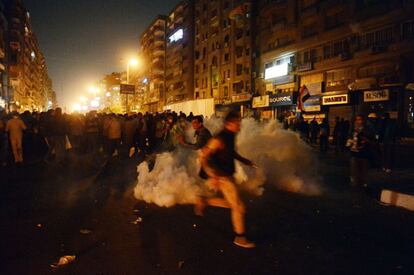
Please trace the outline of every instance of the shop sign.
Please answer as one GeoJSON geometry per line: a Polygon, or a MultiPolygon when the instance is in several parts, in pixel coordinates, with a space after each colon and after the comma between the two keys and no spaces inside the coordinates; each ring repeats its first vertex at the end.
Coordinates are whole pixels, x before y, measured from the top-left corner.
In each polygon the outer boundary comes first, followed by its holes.
{"type": "Polygon", "coordinates": [[[365,91],[364,94],[364,102],[370,102],[385,101],[389,100],[389,92],[388,88],[383,90],[369,91],[365,91]]]}
{"type": "Polygon", "coordinates": [[[135,85],[123,84],[121,84],[120,87],[120,94],[135,94],[135,85]]]}
{"type": "Polygon", "coordinates": [[[245,93],[247,94],[233,95],[232,98],[232,102],[242,102],[251,100],[252,96],[251,94],[245,93]]]}
{"type": "Polygon", "coordinates": [[[283,93],[279,94],[275,94],[269,95],[269,106],[284,106],[293,105],[293,97],[292,93],[283,93]]]}
{"type": "Polygon", "coordinates": [[[254,97],[252,101],[252,106],[253,108],[257,108],[268,107],[269,105],[269,95],[266,95],[262,96],[254,97]]]}
{"type": "Polygon", "coordinates": [[[293,75],[287,75],[279,77],[275,79],[274,78],[273,85],[278,85],[283,84],[290,83],[295,81],[295,76],[293,75]]]}
{"type": "Polygon", "coordinates": [[[310,96],[303,104],[303,110],[306,112],[317,112],[321,111],[321,107],[320,102],[321,97],[319,96],[310,96]]]}
{"type": "Polygon", "coordinates": [[[322,105],[333,105],[348,104],[349,102],[349,98],[348,94],[342,94],[338,95],[334,95],[324,96],[322,98],[322,105]]]}

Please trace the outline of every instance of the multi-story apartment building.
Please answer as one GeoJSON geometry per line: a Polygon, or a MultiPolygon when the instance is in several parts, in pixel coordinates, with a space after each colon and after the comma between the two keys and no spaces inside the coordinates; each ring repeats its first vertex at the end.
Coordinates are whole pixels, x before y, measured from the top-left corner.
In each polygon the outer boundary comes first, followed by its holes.
{"type": "Polygon", "coordinates": [[[300,104],[304,118],[327,117],[332,124],[336,116],[351,120],[356,113],[368,114],[372,112],[380,114],[387,112],[397,119],[405,134],[414,133],[414,100],[413,87],[414,41],[414,2],[403,0],[384,0],[380,1],[344,0],[261,0],[259,4],[259,14],[257,21],[260,50],[260,76],[256,81],[262,95],[270,94],[270,106],[275,108],[280,116],[284,111],[296,111],[295,97],[302,91],[310,94],[310,98],[300,104]]]}
{"type": "Polygon", "coordinates": [[[114,72],[105,76],[100,82],[99,88],[104,92],[101,95],[102,108],[106,111],[118,113],[122,112],[125,108],[124,104],[125,100],[121,100],[123,99],[120,94],[121,73],[114,72]]]}
{"type": "Polygon", "coordinates": [[[24,6],[21,0],[7,0],[5,3],[6,16],[8,20],[8,56],[10,84],[9,89],[9,101],[11,108],[20,111],[26,110],[39,111],[47,109],[49,104],[43,85],[44,74],[48,74],[44,58],[40,50],[37,39],[32,30],[30,19],[30,15],[24,6]]]}
{"type": "Polygon", "coordinates": [[[7,51],[7,43],[8,23],[5,14],[5,6],[2,0],[0,3],[0,111],[8,106],[6,106],[8,95],[8,82],[9,84],[8,76],[7,51]]]}
{"type": "Polygon", "coordinates": [[[194,0],[186,0],[179,3],[168,16],[166,35],[166,67],[165,84],[166,82],[165,104],[169,104],[181,101],[190,100],[194,98],[194,13],[194,0]]]}
{"type": "Polygon", "coordinates": [[[166,32],[168,16],[159,15],[150,25],[140,37],[140,41],[141,49],[140,51],[142,60],[143,72],[139,74],[142,75],[139,79],[140,83],[138,92],[140,93],[142,89],[144,89],[141,109],[152,112],[161,111],[165,103],[165,90],[166,56],[166,32]]]}
{"type": "Polygon", "coordinates": [[[194,75],[195,99],[211,98],[215,99],[216,104],[238,104],[249,103],[254,91],[252,87],[252,74],[254,70],[253,53],[252,16],[254,1],[208,0],[198,0],[195,6],[195,46],[194,54],[195,58],[194,75]]]}

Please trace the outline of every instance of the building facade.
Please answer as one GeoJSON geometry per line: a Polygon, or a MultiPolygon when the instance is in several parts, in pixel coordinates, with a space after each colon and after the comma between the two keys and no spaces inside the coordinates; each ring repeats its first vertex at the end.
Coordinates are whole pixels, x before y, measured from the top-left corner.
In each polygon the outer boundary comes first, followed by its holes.
{"type": "Polygon", "coordinates": [[[187,0],[179,3],[168,16],[167,22],[166,39],[166,45],[165,86],[166,90],[165,95],[165,103],[166,105],[182,101],[190,100],[194,98],[194,0],[187,0]]]}
{"type": "Polygon", "coordinates": [[[194,97],[197,99],[214,98],[216,104],[220,105],[241,104],[250,102],[254,89],[252,86],[252,74],[254,70],[253,57],[254,52],[253,47],[252,22],[252,2],[248,1],[241,1],[219,0],[213,1],[202,0],[196,1],[195,12],[195,65],[194,69],[195,75],[195,82],[194,97]]]}
{"type": "Polygon", "coordinates": [[[49,103],[53,98],[53,90],[51,98],[48,98],[48,91],[52,88],[44,86],[52,83],[47,80],[47,69],[44,57],[41,51],[36,37],[32,29],[30,19],[30,15],[24,6],[21,0],[7,0],[5,3],[5,12],[8,23],[8,43],[7,47],[8,55],[9,80],[8,99],[9,109],[12,110],[22,111],[26,110],[33,111],[41,111],[45,110],[49,107],[49,103]]]}
{"type": "Polygon", "coordinates": [[[264,0],[259,2],[259,15],[256,21],[257,25],[260,56],[259,61],[260,73],[256,82],[260,93],[271,98],[269,105],[281,116],[285,112],[298,111],[295,99],[299,97],[298,103],[304,117],[310,119],[314,117],[322,118],[327,117],[332,124],[336,116],[350,121],[356,113],[368,114],[374,112],[378,114],[390,113],[393,118],[397,119],[404,134],[412,134],[414,130],[413,109],[413,93],[410,89],[413,78],[414,51],[413,2],[404,0],[392,0],[374,1],[354,0],[350,1],[338,0],[323,1],[313,0],[264,0]],[[309,94],[310,98],[302,102],[300,98],[300,92],[309,94]]]}
{"type": "Polygon", "coordinates": [[[2,0],[0,3],[0,111],[6,109],[6,105],[8,97],[8,93],[9,79],[8,75],[7,50],[8,41],[7,43],[8,23],[6,17],[5,10],[5,6],[2,0]]]}
{"type": "Polygon", "coordinates": [[[142,104],[141,108],[146,111],[154,112],[161,111],[165,103],[165,89],[166,85],[165,81],[166,71],[166,34],[168,17],[160,15],[155,19],[141,36],[140,41],[141,48],[140,50],[143,66],[144,66],[143,71],[140,75],[138,88],[141,90],[138,92],[143,94],[142,104]]]}

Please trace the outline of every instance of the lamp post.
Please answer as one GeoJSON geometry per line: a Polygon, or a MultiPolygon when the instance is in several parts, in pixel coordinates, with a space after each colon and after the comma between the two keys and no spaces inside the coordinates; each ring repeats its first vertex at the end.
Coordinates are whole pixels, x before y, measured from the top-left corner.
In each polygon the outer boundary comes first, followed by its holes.
{"type": "MultiPolygon", "coordinates": [[[[126,84],[129,84],[130,72],[130,66],[136,67],[138,65],[138,61],[135,59],[130,59],[127,63],[126,84]]],[[[128,99],[129,95],[127,94],[125,94],[126,102],[125,100],[126,104],[125,109],[127,113],[129,111],[128,104],[128,99]]]]}
{"type": "Polygon", "coordinates": [[[130,59],[127,64],[127,81],[126,79],[127,83],[125,84],[129,84],[130,70],[130,66],[136,67],[138,65],[138,61],[135,59],[130,59]]]}

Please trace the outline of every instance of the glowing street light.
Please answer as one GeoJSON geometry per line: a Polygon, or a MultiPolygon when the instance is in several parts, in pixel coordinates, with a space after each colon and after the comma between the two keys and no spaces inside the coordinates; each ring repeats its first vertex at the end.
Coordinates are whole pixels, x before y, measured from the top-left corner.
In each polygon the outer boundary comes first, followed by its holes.
{"type": "Polygon", "coordinates": [[[80,99],[81,102],[84,103],[87,101],[87,98],[83,96],[81,96],[80,99]]]}
{"type": "Polygon", "coordinates": [[[137,59],[133,58],[129,60],[127,64],[127,83],[125,84],[129,84],[130,66],[134,67],[138,66],[139,63],[137,59]]]}
{"type": "Polygon", "coordinates": [[[99,93],[99,88],[92,86],[90,87],[88,88],[90,89],[88,89],[90,93],[94,94],[94,95],[99,93]]]}
{"type": "Polygon", "coordinates": [[[78,103],[74,103],[76,104],[73,104],[72,108],[74,112],[80,112],[82,109],[81,105],[78,103]]]}

